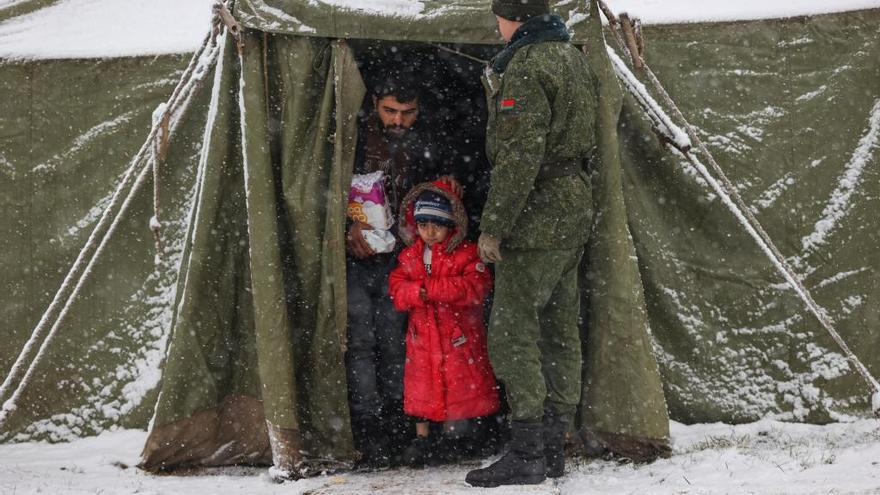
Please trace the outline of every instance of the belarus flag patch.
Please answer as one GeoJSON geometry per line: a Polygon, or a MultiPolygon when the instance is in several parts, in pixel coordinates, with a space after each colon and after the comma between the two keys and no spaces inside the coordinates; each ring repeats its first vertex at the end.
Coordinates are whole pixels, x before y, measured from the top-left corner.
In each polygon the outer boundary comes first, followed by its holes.
{"type": "Polygon", "coordinates": [[[509,111],[514,109],[516,104],[516,100],[512,98],[507,98],[509,99],[505,99],[501,100],[500,106],[500,110],[505,111],[509,111]]]}

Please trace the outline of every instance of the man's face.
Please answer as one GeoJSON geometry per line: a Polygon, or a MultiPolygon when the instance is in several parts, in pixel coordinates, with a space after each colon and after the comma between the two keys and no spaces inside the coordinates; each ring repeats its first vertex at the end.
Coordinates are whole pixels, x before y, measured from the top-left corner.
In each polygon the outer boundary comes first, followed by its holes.
{"type": "Polygon", "coordinates": [[[418,114],[418,98],[408,102],[399,102],[395,96],[388,95],[380,98],[374,97],[374,104],[381,122],[386,133],[390,136],[395,138],[399,138],[403,137],[416,121],[418,114]]]}
{"type": "Polygon", "coordinates": [[[498,26],[498,30],[505,42],[509,42],[512,38],[516,31],[524,22],[512,21],[507,19],[497,15],[495,15],[498,26]]]}

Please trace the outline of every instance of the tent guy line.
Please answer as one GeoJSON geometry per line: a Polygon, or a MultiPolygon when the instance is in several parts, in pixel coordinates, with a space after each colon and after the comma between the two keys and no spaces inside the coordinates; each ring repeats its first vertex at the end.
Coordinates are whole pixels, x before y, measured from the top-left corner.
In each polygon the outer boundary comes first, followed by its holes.
{"type": "MultiPolygon", "coordinates": [[[[623,23],[628,21],[622,13],[618,21],[603,0],[599,0],[601,10],[606,17],[620,47],[628,56],[633,66],[641,69],[676,117],[683,124],[689,138],[704,156],[718,179],[713,176],[694,154],[691,144],[681,140],[674,130],[679,128],[674,125],[670,126],[668,117],[659,119],[651,118],[652,124],[666,139],[669,146],[683,155],[698,170],[700,174],[714,190],[769,259],[844,353],[862,378],[873,391],[871,403],[874,415],[880,419],[880,384],[844,341],[825,310],[818,304],[752,212],[685,117],[637,50],[633,51],[624,40],[626,33],[623,23]]],[[[636,97],[650,118],[655,113],[665,117],[663,108],[650,109],[651,97],[636,97]]],[[[638,83],[627,83],[629,91],[640,89],[638,83]]],[[[615,63],[616,72],[622,77],[621,65],[625,70],[623,63],[615,63]]],[[[612,60],[620,60],[609,46],[609,55],[612,60]]],[[[625,80],[635,77],[630,71],[625,80]]]]}

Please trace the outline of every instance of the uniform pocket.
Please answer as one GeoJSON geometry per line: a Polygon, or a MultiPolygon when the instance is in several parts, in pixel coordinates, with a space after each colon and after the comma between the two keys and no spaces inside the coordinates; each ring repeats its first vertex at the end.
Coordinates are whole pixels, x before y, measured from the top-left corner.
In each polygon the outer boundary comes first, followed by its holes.
{"type": "Polygon", "coordinates": [[[512,138],[515,133],[517,126],[517,120],[514,114],[508,113],[499,113],[497,120],[497,135],[499,140],[506,141],[512,138]]]}

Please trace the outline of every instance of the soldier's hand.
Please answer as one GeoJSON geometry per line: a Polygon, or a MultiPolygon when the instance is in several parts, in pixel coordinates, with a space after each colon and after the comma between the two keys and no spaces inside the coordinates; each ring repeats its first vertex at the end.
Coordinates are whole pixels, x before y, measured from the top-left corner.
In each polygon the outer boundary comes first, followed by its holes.
{"type": "Polygon", "coordinates": [[[362,222],[353,222],[346,236],[346,247],[349,253],[356,258],[363,259],[376,254],[364,238],[361,231],[371,229],[371,225],[362,222]]]}
{"type": "Polygon", "coordinates": [[[444,175],[436,179],[440,182],[449,185],[453,192],[457,197],[462,198],[463,196],[464,189],[460,182],[452,175],[444,175]]]}
{"type": "Polygon", "coordinates": [[[478,239],[478,252],[481,259],[487,263],[492,263],[503,260],[500,253],[500,239],[486,233],[482,233],[478,239]]]}

